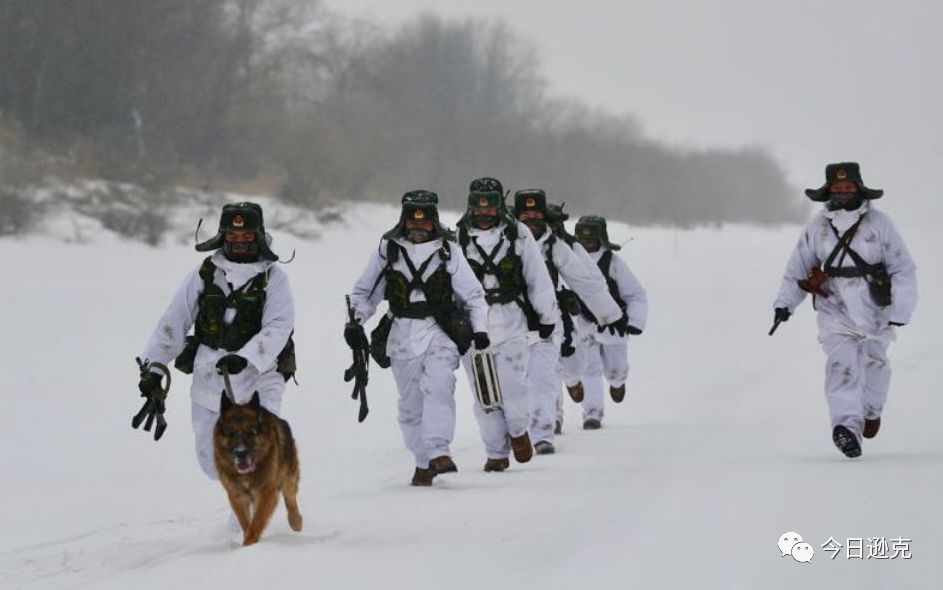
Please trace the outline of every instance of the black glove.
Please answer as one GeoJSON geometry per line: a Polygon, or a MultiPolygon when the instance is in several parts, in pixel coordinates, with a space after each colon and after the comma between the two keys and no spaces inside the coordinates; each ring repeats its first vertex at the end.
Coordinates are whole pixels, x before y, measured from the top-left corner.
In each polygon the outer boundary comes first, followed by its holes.
{"type": "Polygon", "coordinates": [[[636,327],[631,325],[627,325],[626,330],[627,333],[631,335],[637,335],[635,336],[642,334],[642,330],[636,327]]]}
{"type": "MultiPolygon", "coordinates": [[[[142,397],[146,398],[140,410],[132,419],[132,428],[136,429],[143,424],[144,430],[149,432],[156,421],[156,427],[154,433],[154,441],[159,440],[168,426],[163,416],[165,410],[164,401],[167,394],[161,386],[162,375],[151,372],[142,373],[139,383],[139,388],[142,397]]],[[[142,362],[138,359],[140,368],[145,371],[147,364],[142,362]]]]}
{"type": "Polygon", "coordinates": [[[141,377],[138,386],[142,396],[150,398],[153,394],[161,389],[161,375],[153,372],[149,372],[141,377]]]}
{"type": "Polygon", "coordinates": [[[217,363],[216,367],[222,375],[222,369],[225,367],[230,375],[236,375],[246,368],[248,362],[246,358],[235,354],[229,354],[220,358],[217,363]]]}
{"type": "Polygon", "coordinates": [[[490,345],[490,340],[486,332],[477,332],[473,334],[473,340],[476,350],[482,350],[487,349],[490,345]]]}
{"type": "Polygon", "coordinates": [[[541,339],[545,340],[549,338],[553,333],[556,327],[556,324],[538,324],[538,334],[541,339]]]}
{"type": "Polygon", "coordinates": [[[791,316],[791,312],[787,308],[783,307],[779,307],[774,309],[774,321],[779,322],[784,322],[788,321],[791,316]]]}
{"type": "Polygon", "coordinates": [[[901,327],[906,325],[907,324],[891,321],[890,320],[889,325],[892,326],[901,327]]]}
{"type": "Polygon", "coordinates": [[[344,334],[344,338],[349,347],[353,350],[363,350],[369,348],[369,343],[363,326],[356,322],[347,322],[345,325],[344,334]]]}
{"type": "Polygon", "coordinates": [[[617,320],[609,324],[599,327],[600,332],[607,328],[612,335],[617,333],[621,337],[625,335],[628,329],[628,316],[624,314],[617,320]]]}

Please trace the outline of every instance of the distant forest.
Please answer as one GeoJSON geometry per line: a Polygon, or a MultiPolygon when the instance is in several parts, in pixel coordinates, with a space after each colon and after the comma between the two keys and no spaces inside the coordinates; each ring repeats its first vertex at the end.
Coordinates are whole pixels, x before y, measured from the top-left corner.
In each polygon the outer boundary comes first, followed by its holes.
{"type": "Polygon", "coordinates": [[[498,176],[508,189],[545,188],[551,201],[565,201],[576,213],[599,212],[637,225],[668,224],[684,226],[728,222],[781,223],[802,217],[802,204],[773,157],[761,150],[683,150],[646,139],[636,119],[591,109],[578,101],[549,95],[536,48],[501,21],[449,20],[423,14],[394,30],[377,23],[340,17],[315,1],[297,0],[0,0],[0,160],[1,198],[13,198],[10,187],[28,184],[25,169],[41,175],[66,165],[86,176],[154,185],[188,184],[197,188],[261,188],[291,202],[316,207],[347,200],[397,200],[407,189],[422,188],[437,191],[446,207],[462,208],[469,181],[478,176],[498,176]],[[11,165],[17,158],[30,160],[33,166],[11,165]]]}

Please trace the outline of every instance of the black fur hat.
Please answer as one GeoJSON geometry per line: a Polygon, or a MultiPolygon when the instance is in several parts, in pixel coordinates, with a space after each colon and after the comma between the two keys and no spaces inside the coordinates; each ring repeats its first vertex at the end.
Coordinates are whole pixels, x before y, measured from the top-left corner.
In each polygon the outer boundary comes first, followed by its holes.
{"type": "Polygon", "coordinates": [[[540,211],[546,218],[548,211],[545,191],[541,189],[526,189],[515,192],[514,211],[515,216],[519,215],[521,212],[529,210],[540,211]]]}
{"type": "Polygon", "coordinates": [[[384,234],[383,238],[388,239],[405,234],[405,224],[407,220],[412,219],[416,220],[429,219],[433,222],[435,237],[446,239],[454,239],[453,233],[440,223],[438,211],[438,195],[434,192],[423,190],[414,190],[403,194],[401,201],[402,207],[400,219],[394,227],[384,234]]]}
{"type": "Polygon", "coordinates": [[[469,186],[469,193],[467,199],[467,208],[466,212],[459,221],[457,225],[464,226],[468,225],[472,209],[479,208],[494,207],[498,211],[497,219],[504,220],[508,225],[516,227],[517,221],[506,206],[504,189],[502,183],[493,177],[482,177],[472,181],[469,186]]]}
{"type": "Polygon", "coordinates": [[[879,199],[883,194],[883,190],[877,189],[872,189],[865,186],[861,177],[859,164],[855,162],[829,163],[825,169],[826,182],[823,186],[817,189],[806,189],[805,194],[812,200],[818,202],[825,202],[830,200],[829,187],[833,184],[840,181],[850,181],[856,183],[862,197],[866,199],[879,199]]]}
{"type": "Polygon", "coordinates": [[[602,246],[614,251],[620,250],[621,246],[610,242],[608,236],[606,220],[600,216],[591,215],[581,217],[577,222],[575,230],[575,235],[578,240],[598,240],[602,246]]]}
{"type": "Polygon", "coordinates": [[[263,214],[261,206],[255,203],[246,202],[224,205],[221,212],[218,231],[216,235],[209,239],[196,245],[195,249],[199,252],[211,251],[223,247],[225,239],[225,233],[229,231],[254,231],[259,249],[259,257],[266,260],[277,261],[279,257],[270,250],[266,239],[263,214]]]}

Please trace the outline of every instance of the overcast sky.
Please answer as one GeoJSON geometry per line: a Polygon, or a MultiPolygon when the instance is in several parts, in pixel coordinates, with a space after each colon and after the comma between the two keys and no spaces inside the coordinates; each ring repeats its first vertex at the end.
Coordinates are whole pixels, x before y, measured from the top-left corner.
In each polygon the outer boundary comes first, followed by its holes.
{"type": "Polygon", "coordinates": [[[792,183],[801,188],[822,184],[824,163],[848,159],[860,161],[866,184],[888,191],[880,205],[897,216],[926,219],[927,208],[943,213],[939,192],[929,181],[943,170],[943,81],[941,75],[943,52],[943,0],[708,0],[654,0],[557,2],[530,0],[433,1],[429,0],[329,0],[330,7],[347,14],[364,16],[392,26],[427,10],[451,17],[500,17],[538,48],[552,94],[572,96],[614,112],[635,114],[649,136],[689,147],[763,145],[782,163],[792,183]]]}

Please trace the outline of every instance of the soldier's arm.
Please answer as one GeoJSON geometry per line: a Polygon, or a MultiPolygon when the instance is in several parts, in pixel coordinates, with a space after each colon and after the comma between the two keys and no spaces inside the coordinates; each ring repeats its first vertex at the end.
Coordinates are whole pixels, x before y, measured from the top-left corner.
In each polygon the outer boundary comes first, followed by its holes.
{"type": "Polygon", "coordinates": [[[559,318],[559,312],[557,307],[555,290],[543,257],[536,243],[529,230],[521,223],[521,237],[518,244],[523,267],[523,274],[528,292],[528,296],[531,303],[538,315],[540,323],[546,325],[555,324],[559,318]]]}
{"type": "Polygon", "coordinates": [[[613,277],[616,281],[621,298],[625,301],[627,308],[628,324],[644,331],[647,321],[648,309],[647,292],[625,262],[614,253],[612,267],[613,277]]]}
{"type": "Polygon", "coordinates": [[[885,217],[886,221],[883,244],[885,266],[891,279],[892,299],[890,321],[899,324],[905,324],[909,323],[918,298],[916,271],[916,266],[903,239],[889,218],[885,217]]]}
{"type": "Polygon", "coordinates": [[[197,301],[202,289],[203,282],[196,269],[186,277],[158,322],[147,343],[141,357],[149,361],[162,363],[167,365],[184,350],[186,336],[195,321],[198,309],[197,301]]]}
{"type": "Polygon", "coordinates": [[[806,227],[788,261],[781,285],[773,304],[774,308],[786,308],[792,313],[806,297],[806,292],[797,285],[799,281],[807,278],[812,268],[818,266],[821,262],[816,253],[816,236],[820,234],[815,229],[821,229],[821,220],[817,219],[806,227]]]}
{"type": "Polygon", "coordinates": [[[386,286],[385,278],[381,276],[386,265],[386,241],[382,241],[378,247],[373,251],[365,269],[355,284],[350,294],[351,305],[353,306],[355,319],[362,325],[373,316],[379,303],[383,300],[386,286]]]}
{"type": "Polygon", "coordinates": [[[488,322],[488,306],[484,289],[474,273],[460,249],[456,245],[447,243],[451,253],[451,266],[449,270],[452,276],[452,285],[454,293],[464,304],[468,310],[472,327],[474,332],[487,332],[488,322]]]}
{"type": "Polygon", "coordinates": [[[609,324],[619,319],[622,314],[621,308],[611,295],[604,277],[595,262],[587,256],[585,260],[579,255],[576,249],[586,252],[581,245],[575,243],[572,249],[561,240],[557,240],[553,246],[554,260],[566,285],[576,293],[602,325],[609,324]]]}

